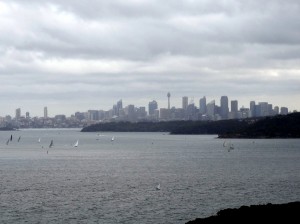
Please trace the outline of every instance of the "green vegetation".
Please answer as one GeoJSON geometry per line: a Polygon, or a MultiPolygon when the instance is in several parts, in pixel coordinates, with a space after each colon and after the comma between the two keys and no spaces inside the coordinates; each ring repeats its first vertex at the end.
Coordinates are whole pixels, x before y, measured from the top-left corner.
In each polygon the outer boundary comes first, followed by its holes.
{"type": "Polygon", "coordinates": [[[6,126],[4,127],[0,127],[0,131],[12,131],[17,130],[11,126],[6,126]]]}
{"type": "Polygon", "coordinates": [[[158,122],[139,122],[135,123],[127,122],[120,122],[100,123],[86,127],[81,130],[83,132],[101,132],[105,131],[118,132],[170,132],[170,134],[218,134],[220,138],[300,138],[300,112],[287,115],[280,115],[272,117],[238,120],[205,121],[180,121],[158,122]]]}
{"type": "Polygon", "coordinates": [[[300,138],[300,113],[294,113],[287,115],[280,115],[272,117],[267,117],[247,126],[239,131],[234,131],[227,133],[219,134],[219,138],[300,138]]]}
{"type": "Polygon", "coordinates": [[[169,132],[172,134],[212,134],[227,133],[232,130],[237,130],[248,125],[247,120],[238,121],[240,120],[225,120],[221,121],[180,121],[158,122],[140,122],[136,123],[124,122],[119,122],[101,123],[89,126],[82,129],[82,132],[93,132],[106,131],[129,132],[169,132]]]}

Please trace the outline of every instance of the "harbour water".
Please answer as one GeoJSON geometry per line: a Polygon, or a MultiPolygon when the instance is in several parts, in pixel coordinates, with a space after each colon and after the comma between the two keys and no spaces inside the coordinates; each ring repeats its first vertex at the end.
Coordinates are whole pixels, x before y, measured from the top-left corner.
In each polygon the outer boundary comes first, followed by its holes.
{"type": "Polygon", "coordinates": [[[218,139],[213,135],[170,135],[166,133],[82,133],[77,129],[67,129],[35,130],[31,129],[11,132],[0,132],[0,223],[129,223],[147,224],[145,223],[182,224],[196,218],[209,216],[224,208],[255,204],[276,203],[283,203],[300,200],[300,139],[233,139],[234,150],[228,151],[223,145],[224,140],[218,139]],[[79,139],[78,147],[72,146],[79,139]],[[49,148],[52,139],[55,146],[49,148]],[[12,134],[13,140],[6,143],[12,134]],[[160,190],[155,189],[160,183],[160,190]]]}

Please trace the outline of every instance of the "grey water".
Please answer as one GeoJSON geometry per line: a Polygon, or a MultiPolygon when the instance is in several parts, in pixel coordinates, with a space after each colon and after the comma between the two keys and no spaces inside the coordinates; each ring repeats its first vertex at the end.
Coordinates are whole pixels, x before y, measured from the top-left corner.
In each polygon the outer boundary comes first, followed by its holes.
{"type": "Polygon", "coordinates": [[[0,132],[0,223],[135,223],[144,224],[149,223],[174,224],[185,223],[193,219],[212,215],[221,209],[238,207],[244,205],[275,203],[283,203],[300,200],[300,139],[232,139],[234,150],[229,151],[223,145],[224,140],[217,139],[215,135],[170,135],[166,133],[83,133],[76,129],[34,129],[9,132],[0,132]],[[6,144],[12,133],[14,139],[6,144]],[[72,146],[79,139],[78,147],[72,146]],[[49,148],[52,139],[55,146],[49,148]],[[160,183],[160,190],[155,189],[160,183]]]}

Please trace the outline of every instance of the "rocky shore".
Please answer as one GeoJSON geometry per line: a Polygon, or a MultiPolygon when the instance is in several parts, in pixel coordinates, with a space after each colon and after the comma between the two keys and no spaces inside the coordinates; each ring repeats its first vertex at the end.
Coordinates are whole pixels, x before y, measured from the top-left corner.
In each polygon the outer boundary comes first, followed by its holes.
{"type": "Polygon", "coordinates": [[[292,202],[284,204],[271,204],[259,205],[243,206],[239,208],[233,208],[226,209],[219,211],[216,215],[205,218],[198,218],[192,221],[187,222],[186,224],[203,224],[234,223],[282,223],[286,224],[295,223],[300,223],[300,202],[298,201],[296,202],[292,202]]]}

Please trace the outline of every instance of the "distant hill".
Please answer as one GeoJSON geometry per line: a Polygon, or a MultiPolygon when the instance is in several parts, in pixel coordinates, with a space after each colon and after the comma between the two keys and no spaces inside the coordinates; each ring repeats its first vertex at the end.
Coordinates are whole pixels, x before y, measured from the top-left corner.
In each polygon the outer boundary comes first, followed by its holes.
{"type": "Polygon", "coordinates": [[[0,131],[12,131],[17,130],[15,128],[11,127],[0,127],[0,131]]]}
{"type": "Polygon", "coordinates": [[[223,120],[221,121],[179,121],[157,122],[139,122],[135,123],[127,122],[120,122],[100,123],[83,128],[81,132],[98,132],[102,131],[123,132],[169,132],[172,134],[212,134],[227,133],[233,130],[237,131],[244,127],[248,125],[247,121],[243,120],[223,120]]]}
{"type": "Polygon", "coordinates": [[[286,115],[280,115],[272,117],[267,117],[247,126],[239,130],[226,133],[219,134],[219,138],[300,138],[300,113],[293,113],[286,115]]]}
{"type": "Polygon", "coordinates": [[[119,122],[99,123],[86,127],[81,130],[83,132],[103,132],[107,131],[114,132],[168,132],[171,134],[217,134],[221,138],[300,138],[300,113],[294,113],[286,115],[280,115],[272,117],[237,120],[204,121],[179,121],[157,122],[138,122],[134,123],[130,122],[119,122]]]}

